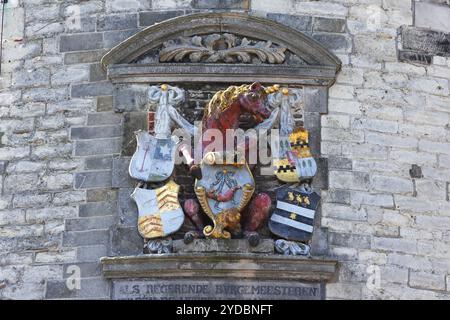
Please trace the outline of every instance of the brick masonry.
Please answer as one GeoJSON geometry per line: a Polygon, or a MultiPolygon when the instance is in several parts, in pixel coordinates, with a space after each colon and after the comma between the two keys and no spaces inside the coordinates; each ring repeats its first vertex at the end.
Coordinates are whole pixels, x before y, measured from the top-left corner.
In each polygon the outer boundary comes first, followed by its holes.
{"type": "MultiPolygon", "coordinates": [[[[328,94],[328,114],[319,115],[321,126],[315,129],[321,140],[319,152],[329,169],[329,189],[323,191],[320,225],[329,231],[317,236],[326,242],[326,255],[340,260],[341,266],[336,281],[327,285],[327,298],[450,299],[450,207],[449,203],[450,161],[450,60],[443,44],[436,44],[437,50],[424,52],[414,38],[428,37],[419,26],[415,26],[413,16],[422,14],[410,1],[354,1],[350,4],[340,1],[134,1],[131,7],[127,1],[104,0],[84,1],[18,0],[7,3],[4,51],[0,84],[0,299],[58,299],[109,298],[110,286],[100,275],[98,260],[102,256],[140,253],[142,240],[135,231],[135,207],[128,197],[133,187],[124,170],[133,148],[130,139],[131,129],[145,125],[142,115],[143,99],[128,96],[125,88],[113,87],[99,67],[100,58],[108,49],[144,27],[187,13],[213,9],[245,11],[283,23],[311,36],[335,53],[343,63],[343,68],[328,94]],[[80,291],[69,291],[65,283],[72,265],[80,267],[82,278],[80,291]],[[366,286],[372,270],[380,276],[380,287],[366,286]],[[402,30],[409,30],[410,39],[402,38],[402,30]]],[[[428,38],[447,37],[450,30],[429,30],[428,38]]],[[[199,117],[201,108],[196,103],[187,106],[192,118],[199,117]]],[[[448,6],[448,0],[436,1],[437,5],[448,6]]],[[[182,181],[185,173],[176,171],[182,181]]]]}

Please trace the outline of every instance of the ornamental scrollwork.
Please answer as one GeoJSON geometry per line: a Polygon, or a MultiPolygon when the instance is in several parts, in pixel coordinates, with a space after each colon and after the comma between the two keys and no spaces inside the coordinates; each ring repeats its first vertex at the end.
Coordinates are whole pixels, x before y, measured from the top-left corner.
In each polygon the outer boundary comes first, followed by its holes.
{"type": "Polygon", "coordinates": [[[244,37],[240,38],[232,34],[226,33],[224,34],[212,34],[205,36],[181,37],[175,40],[169,40],[163,43],[163,47],[159,54],[159,58],[160,62],[190,62],[197,63],[201,62],[206,63],[255,63],[282,64],[285,60],[285,54],[286,48],[274,44],[270,41],[264,41],[250,40],[244,37]]]}

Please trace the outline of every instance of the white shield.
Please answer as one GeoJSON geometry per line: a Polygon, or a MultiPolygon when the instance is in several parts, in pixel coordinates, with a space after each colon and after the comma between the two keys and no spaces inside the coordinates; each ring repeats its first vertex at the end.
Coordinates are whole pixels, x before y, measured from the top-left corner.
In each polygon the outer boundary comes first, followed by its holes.
{"type": "Polygon", "coordinates": [[[178,200],[178,195],[179,185],[172,181],[169,181],[165,186],[155,189],[148,189],[136,188],[131,196],[137,204],[138,210],[138,229],[141,236],[147,239],[164,237],[178,231],[184,222],[184,214],[178,200]]]}
{"type": "Polygon", "coordinates": [[[136,131],[137,147],[136,151],[133,155],[130,163],[129,170],[130,176],[136,179],[144,181],[155,182],[163,181],[169,178],[173,172],[176,147],[177,137],[169,138],[166,139],[156,138],[144,131],[136,131]]]}

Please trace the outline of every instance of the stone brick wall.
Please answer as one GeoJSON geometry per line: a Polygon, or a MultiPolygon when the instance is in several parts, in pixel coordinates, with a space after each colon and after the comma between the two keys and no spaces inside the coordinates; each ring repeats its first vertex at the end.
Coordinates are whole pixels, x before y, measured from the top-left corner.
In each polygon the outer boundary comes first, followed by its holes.
{"type": "MultiPolygon", "coordinates": [[[[302,1],[298,0],[205,1],[175,0],[10,0],[6,6],[3,61],[0,81],[0,299],[85,298],[110,298],[109,285],[101,276],[98,260],[103,255],[128,253],[141,246],[141,239],[133,230],[134,218],[131,209],[123,206],[130,192],[125,188],[118,190],[114,173],[125,170],[119,156],[123,147],[123,132],[128,119],[114,111],[112,86],[99,66],[99,60],[107,50],[144,27],[169,18],[197,11],[218,9],[244,11],[278,21],[308,34],[334,52],[342,60],[343,68],[329,94],[328,114],[322,115],[321,156],[329,159],[329,189],[323,192],[321,226],[328,228],[329,256],[341,261],[337,281],[327,285],[327,298],[347,299],[450,298],[450,86],[450,52],[440,45],[438,52],[416,52],[430,56],[426,62],[399,58],[404,44],[402,26],[423,27],[417,24],[420,6],[409,0],[302,1]],[[73,264],[80,267],[82,278],[80,290],[68,290],[65,279],[71,276],[73,264]]],[[[448,0],[422,1],[448,10],[448,0]]],[[[439,36],[448,37],[449,30],[439,30],[439,36]]]]}

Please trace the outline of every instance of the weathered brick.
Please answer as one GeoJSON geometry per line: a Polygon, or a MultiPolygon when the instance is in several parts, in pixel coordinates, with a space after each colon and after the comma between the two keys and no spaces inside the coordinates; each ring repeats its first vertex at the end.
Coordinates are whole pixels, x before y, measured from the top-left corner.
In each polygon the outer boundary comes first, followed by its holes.
{"type": "Polygon", "coordinates": [[[101,17],[97,20],[97,31],[101,31],[120,30],[135,28],[137,27],[137,14],[117,14],[115,15],[109,15],[101,17]]]}
{"type": "Polygon", "coordinates": [[[411,271],[409,279],[409,287],[415,287],[424,289],[439,290],[445,290],[446,286],[445,275],[441,274],[436,274],[427,272],[415,271],[411,271]]]}
{"type": "Polygon", "coordinates": [[[316,33],[313,36],[314,39],[322,44],[322,45],[331,50],[336,51],[346,52],[346,51],[350,50],[352,45],[350,39],[344,35],[338,34],[316,33]]]}
{"type": "Polygon", "coordinates": [[[74,187],[77,189],[98,188],[101,187],[111,187],[111,171],[92,171],[88,172],[81,172],[75,174],[75,180],[74,187]]]}
{"type": "Polygon", "coordinates": [[[105,80],[107,79],[106,72],[102,67],[100,64],[91,64],[90,66],[89,77],[89,81],[92,82],[100,81],[105,80]]]}
{"type": "Polygon", "coordinates": [[[343,189],[358,190],[368,190],[370,181],[369,178],[369,174],[364,172],[335,171],[329,171],[330,187],[333,188],[343,189]]]}
{"type": "Polygon", "coordinates": [[[63,128],[65,124],[65,120],[63,116],[59,114],[55,115],[54,115],[47,117],[40,117],[37,122],[37,129],[40,130],[54,130],[63,128]]]}
{"type": "Polygon", "coordinates": [[[14,196],[13,203],[13,208],[17,208],[38,207],[47,204],[51,201],[51,195],[49,194],[32,194],[22,195],[18,194],[14,196]]]}
{"type": "Polygon", "coordinates": [[[302,16],[286,14],[274,13],[268,13],[267,18],[274,20],[280,23],[288,26],[292,28],[296,29],[300,31],[310,31],[311,33],[312,25],[312,21],[311,17],[307,16],[302,16]]]}
{"type": "Polygon", "coordinates": [[[341,298],[345,297],[348,299],[361,299],[362,295],[362,288],[360,285],[349,283],[330,283],[326,285],[327,294],[327,298],[331,299],[336,298],[341,298]]]}
{"type": "Polygon", "coordinates": [[[381,280],[381,285],[384,286],[394,283],[395,284],[399,284],[406,285],[408,281],[408,268],[404,268],[395,266],[383,266],[380,268],[381,280]]]}
{"type": "Polygon", "coordinates": [[[422,199],[439,201],[446,199],[446,182],[442,181],[437,181],[425,179],[423,180],[415,180],[416,190],[417,193],[416,196],[422,199]]]}
{"type": "Polygon", "coordinates": [[[58,19],[59,13],[59,6],[57,5],[43,5],[41,6],[37,6],[32,9],[34,10],[30,10],[26,12],[25,21],[28,23],[38,20],[42,20],[45,21],[58,19]]]}
{"type": "Polygon", "coordinates": [[[37,174],[30,173],[28,174],[16,174],[8,175],[4,180],[4,185],[3,189],[5,194],[27,191],[37,190],[39,187],[38,182],[39,184],[39,179],[37,174]]]}
{"type": "Polygon", "coordinates": [[[47,175],[42,177],[40,187],[44,190],[52,190],[67,189],[71,187],[73,183],[73,175],[70,173],[62,173],[58,174],[53,174],[47,175]]]}
{"type": "Polygon", "coordinates": [[[0,211],[0,225],[2,226],[14,224],[21,224],[25,223],[25,211],[23,210],[14,210],[12,211],[0,211]]]}
{"type": "Polygon", "coordinates": [[[415,220],[415,224],[420,228],[431,230],[429,229],[440,229],[447,230],[450,226],[450,217],[432,216],[416,216],[415,220]]]}
{"type": "Polygon", "coordinates": [[[111,216],[92,217],[88,218],[72,219],[65,219],[65,231],[85,231],[95,229],[107,229],[112,226],[115,222],[115,216],[109,215],[111,216]]]}
{"type": "Polygon", "coordinates": [[[84,191],[66,191],[64,192],[59,192],[55,193],[53,199],[52,203],[55,205],[64,205],[84,202],[86,199],[86,192],[84,191]]]}
{"type": "Polygon", "coordinates": [[[22,280],[26,283],[41,283],[45,281],[45,280],[49,280],[61,278],[62,267],[57,265],[41,265],[39,266],[35,266],[25,267],[23,273],[22,280]]]}
{"type": "Polygon", "coordinates": [[[66,144],[51,144],[34,147],[32,150],[32,155],[33,159],[45,159],[57,157],[65,157],[69,156],[72,152],[72,144],[68,143],[66,144]]]}
{"type": "Polygon", "coordinates": [[[106,299],[110,298],[109,293],[109,282],[103,278],[82,278],[80,285],[81,290],[69,290],[65,280],[51,280],[46,283],[45,299],[66,299],[73,298],[71,299],[79,298],[106,299]]]}
{"type": "Polygon", "coordinates": [[[366,142],[373,144],[378,144],[384,146],[400,147],[407,148],[416,148],[418,144],[418,139],[413,138],[409,137],[404,137],[396,135],[391,135],[382,133],[368,132],[366,134],[366,142]]]}
{"type": "Polygon", "coordinates": [[[433,153],[437,153],[448,154],[450,155],[450,142],[444,143],[446,142],[436,142],[423,140],[419,140],[419,150],[421,151],[433,153]]]}
{"type": "Polygon", "coordinates": [[[107,48],[111,48],[117,45],[128,38],[139,32],[139,29],[126,29],[128,30],[109,31],[105,32],[104,35],[104,47],[107,48]]]}
{"type": "Polygon", "coordinates": [[[371,186],[374,190],[384,192],[389,192],[403,194],[407,194],[412,193],[413,188],[412,181],[408,179],[401,178],[389,176],[384,176],[374,175],[371,180],[371,186]]]}
{"type": "Polygon", "coordinates": [[[28,104],[21,105],[17,105],[11,106],[10,111],[10,116],[13,117],[31,117],[40,116],[44,115],[45,111],[45,104],[43,103],[26,103],[28,104]]]}
{"type": "Polygon", "coordinates": [[[20,160],[22,161],[12,162],[9,163],[6,171],[9,173],[21,173],[32,172],[41,171],[44,167],[45,169],[45,164],[26,160],[20,160]]]}
{"type": "Polygon", "coordinates": [[[449,81],[446,79],[440,79],[436,78],[432,79],[424,78],[415,78],[410,80],[409,87],[415,91],[444,96],[449,96],[449,81]]]}
{"type": "Polygon", "coordinates": [[[351,195],[349,191],[345,189],[341,189],[339,190],[329,190],[328,193],[328,197],[327,201],[331,203],[348,204],[350,204],[351,195]]]}
{"type": "Polygon", "coordinates": [[[108,111],[112,111],[113,109],[113,97],[111,96],[105,96],[101,97],[98,97],[97,100],[97,111],[99,112],[108,111]]]}
{"type": "Polygon", "coordinates": [[[106,216],[114,214],[117,210],[117,203],[113,202],[90,202],[92,203],[83,204],[79,206],[79,216],[84,218],[87,217],[106,216]]]}
{"type": "Polygon", "coordinates": [[[386,208],[393,208],[394,204],[392,195],[382,194],[374,194],[362,192],[357,192],[355,191],[351,193],[351,204],[355,206],[361,205],[361,204],[374,206],[378,206],[386,208]]]}
{"type": "Polygon", "coordinates": [[[398,131],[398,123],[394,121],[381,120],[375,119],[360,119],[356,118],[352,123],[352,128],[357,129],[364,129],[386,133],[397,133],[398,131]]]}
{"type": "Polygon", "coordinates": [[[250,0],[192,0],[191,4],[193,8],[200,9],[242,9],[244,10],[249,9],[250,4],[250,0]]]}
{"type": "Polygon", "coordinates": [[[408,49],[421,52],[440,55],[445,55],[449,50],[450,46],[448,40],[450,37],[450,33],[435,30],[431,30],[426,28],[402,27],[401,29],[402,41],[402,45],[404,49],[408,49]]]}
{"type": "Polygon", "coordinates": [[[84,66],[68,66],[70,67],[65,67],[54,72],[51,78],[52,85],[57,85],[70,84],[80,82],[86,82],[89,78],[89,69],[84,66]]]}
{"type": "Polygon", "coordinates": [[[85,115],[88,111],[93,109],[93,105],[92,100],[88,99],[73,99],[65,101],[53,102],[47,104],[47,114],[50,115],[62,113],[68,117],[81,116],[85,115]]]}
{"type": "Polygon", "coordinates": [[[330,98],[335,99],[345,99],[354,100],[355,90],[356,89],[352,86],[346,85],[339,85],[337,84],[330,88],[329,93],[330,98]]]}
{"type": "Polygon", "coordinates": [[[27,70],[23,70],[19,72],[14,73],[12,80],[12,85],[18,87],[34,87],[41,86],[49,84],[50,74],[49,70],[45,68],[41,68],[36,70],[31,69],[27,70]]]}
{"type": "Polygon", "coordinates": [[[130,159],[129,157],[121,157],[119,158],[115,158],[114,157],[113,162],[112,183],[113,187],[120,188],[130,187],[134,187],[136,183],[136,181],[129,176],[128,170],[130,159]]]}
{"type": "Polygon", "coordinates": [[[71,127],[71,139],[75,140],[92,139],[104,138],[121,137],[121,126],[90,126],[88,127],[71,127]]]}
{"type": "Polygon", "coordinates": [[[149,26],[159,22],[173,18],[184,14],[184,11],[180,10],[169,10],[167,11],[143,12],[139,12],[139,25],[142,26],[149,26]]]}
{"type": "Polygon", "coordinates": [[[346,234],[330,232],[329,235],[329,240],[331,245],[346,247],[350,247],[360,249],[369,249],[371,245],[371,240],[370,236],[365,236],[350,234],[346,234]]]}
{"type": "Polygon", "coordinates": [[[99,49],[103,48],[103,33],[84,33],[86,34],[81,34],[65,35],[61,36],[60,41],[60,52],[83,51],[99,49]]]}
{"type": "Polygon", "coordinates": [[[104,50],[100,50],[96,51],[89,51],[75,52],[71,52],[65,53],[64,58],[64,63],[67,64],[79,64],[90,63],[99,62],[101,58],[104,54],[104,50]]]}
{"type": "Polygon", "coordinates": [[[137,231],[137,227],[120,227],[115,230],[113,230],[112,235],[112,244],[113,254],[118,255],[133,255],[142,253],[143,243],[143,239],[137,231]]]}
{"type": "Polygon", "coordinates": [[[76,33],[95,32],[97,23],[95,22],[97,21],[95,16],[77,15],[74,12],[74,16],[67,17],[64,22],[64,25],[65,33],[76,33]]]}
{"type": "Polygon", "coordinates": [[[57,219],[73,218],[78,216],[78,212],[77,207],[67,206],[65,207],[60,207],[44,208],[40,209],[32,208],[26,210],[26,221],[29,223],[39,223],[57,219]]]}
{"type": "Polygon", "coordinates": [[[58,34],[62,33],[64,31],[64,27],[62,22],[39,22],[31,24],[26,24],[25,27],[25,33],[26,37],[33,39],[35,39],[41,37],[46,37],[55,36],[58,34]]]}
{"type": "Polygon", "coordinates": [[[341,16],[345,17],[348,13],[348,8],[342,4],[338,3],[322,2],[294,2],[294,8],[295,12],[301,13],[307,13],[311,15],[318,15],[316,16],[324,15],[328,15],[332,12],[336,16],[341,16]]]}
{"type": "Polygon", "coordinates": [[[0,264],[1,266],[17,264],[15,265],[24,265],[31,264],[33,261],[33,253],[31,252],[22,252],[18,253],[7,253],[3,254],[0,258],[0,264]]]}
{"type": "Polygon", "coordinates": [[[42,237],[44,234],[44,226],[41,224],[35,224],[31,225],[15,225],[3,226],[0,229],[0,238],[8,238],[19,239],[25,237],[29,238],[36,237],[42,237]]]}
{"type": "Polygon", "coordinates": [[[25,89],[23,93],[23,100],[26,102],[52,102],[57,101],[68,100],[70,95],[68,87],[62,87],[60,88],[41,88],[25,89]]]}
{"type": "Polygon", "coordinates": [[[373,240],[372,247],[373,249],[389,251],[394,251],[406,253],[417,253],[417,241],[414,240],[394,238],[382,238],[374,237],[373,240]]]}
{"type": "Polygon", "coordinates": [[[110,156],[104,156],[100,157],[91,157],[86,159],[85,162],[85,169],[87,170],[91,170],[112,169],[112,157],[110,156]]]}
{"type": "Polygon", "coordinates": [[[322,138],[323,140],[334,141],[343,141],[360,143],[364,141],[364,132],[361,130],[348,130],[342,129],[328,128],[326,127],[322,129],[322,138]]]}
{"type": "Polygon", "coordinates": [[[107,256],[108,252],[106,245],[101,244],[101,245],[86,246],[82,246],[77,248],[77,261],[80,262],[94,262],[98,263],[99,259],[100,258],[106,256],[107,256]]]}
{"type": "Polygon", "coordinates": [[[342,205],[335,203],[322,203],[322,217],[331,217],[339,220],[360,221],[367,221],[367,213],[364,207],[359,209],[346,205],[342,205]]]}
{"type": "Polygon", "coordinates": [[[85,84],[81,84],[73,85],[71,91],[71,96],[74,98],[80,98],[87,97],[100,96],[111,95],[113,90],[113,85],[109,82],[94,82],[96,83],[85,84]]]}
{"type": "Polygon", "coordinates": [[[110,139],[88,140],[80,140],[76,141],[74,155],[77,156],[88,156],[95,155],[112,154],[116,154],[120,153],[121,142],[121,138],[112,138],[110,139]]]}
{"type": "Polygon", "coordinates": [[[328,167],[331,169],[352,170],[352,160],[347,158],[333,156],[329,156],[328,159],[328,167]]]}
{"type": "Polygon", "coordinates": [[[127,12],[131,11],[144,10],[148,10],[152,9],[152,7],[153,1],[143,0],[126,1],[120,0],[106,0],[105,3],[105,7],[107,12],[121,12],[125,11],[127,12]]]}
{"type": "Polygon", "coordinates": [[[346,21],[343,19],[335,19],[319,17],[315,17],[314,20],[314,31],[332,32],[337,33],[341,33],[345,32],[346,21]]]}
{"type": "Polygon", "coordinates": [[[17,120],[2,120],[0,124],[0,130],[4,132],[5,131],[6,131],[19,134],[29,132],[33,130],[34,125],[33,120],[35,119],[29,118],[25,118],[27,119],[17,120]]]}
{"type": "Polygon", "coordinates": [[[87,191],[87,202],[97,202],[106,201],[108,202],[117,200],[118,196],[118,191],[115,189],[92,189],[87,191]]]}
{"type": "Polygon", "coordinates": [[[120,115],[113,113],[93,113],[88,115],[87,125],[90,126],[110,125],[117,124],[121,124],[122,122],[122,118],[120,115]]]}
{"type": "Polygon", "coordinates": [[[68,247],[86,246],[89,245],[106,244],[109,240],[109,230],[105,229],[97,229],[99,230],[79,231],[68,231],[64,232],[63,239],[63,246],[68,247]]]}
{"type": "Polygon", "coordinates": [[[40,252],[36,253],[35,262],[38,263],[60,263],[71,262],[75,261],[76,255],[76,250],[74,249],[66,249],[64,250],[52,251],[48,251],[40,252]]]}
{"type": "Polygon", "coordinates": [[[81,168],[81,161],[78,159],[73,160],[57,159],[52,159],[48,164],[48,168],[52,170],[61,171],[61,170],[66,171],[73,171],[73,170],[81,168]]]}

